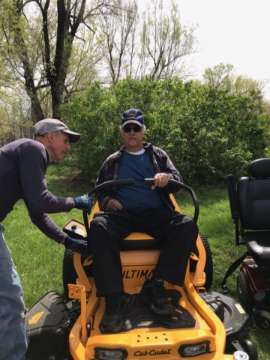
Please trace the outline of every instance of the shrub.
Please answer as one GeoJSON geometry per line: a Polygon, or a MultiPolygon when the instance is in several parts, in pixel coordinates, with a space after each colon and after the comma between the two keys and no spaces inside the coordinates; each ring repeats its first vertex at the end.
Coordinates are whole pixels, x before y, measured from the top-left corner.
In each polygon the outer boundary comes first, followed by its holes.
{"type": "Polygon", "coordinates": [[[131,107],[139,108],[144,112],[147,128],[146,139],[163,148],[167,151],[175,164],[182,174],[186,182],[193,184],[208,184],[220,182],[227,173],[232,172],[236,174],[242,172],[247,163],[252,159],[264,156],[266,145],[266,134],[269,134],[269,114],[264,114],[261,102],[249,95],[241,95],[221,89],[211,89],[207,86],[193,81],[185,84],[177,79],[159,81],[126,79],[109,88],[105,88],[97,83],[91,86],[88,90],[73,98],[62,109],[64,116],[73,128],[82,133],[82,138],[77,147],[78,162],[83,175],[92,180],[95,178],[102,163],[107,156],[118,149],[121,143],[119,133],[119,125],[122,112],[131,107]]]}

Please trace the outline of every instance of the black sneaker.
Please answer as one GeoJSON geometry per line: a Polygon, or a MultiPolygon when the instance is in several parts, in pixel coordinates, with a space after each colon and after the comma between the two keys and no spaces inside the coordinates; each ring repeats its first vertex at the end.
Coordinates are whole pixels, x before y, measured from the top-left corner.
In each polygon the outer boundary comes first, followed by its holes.
{"type": "Polygon", "coordinates": [[[145,281],[143,288],[142,287],[141,294],[143,300],[150,308],[155,314],[160,315],[173,315],[175,312],[175,307],[172,303],[172,300],[167,291],[164,287],[163,280],[155,279],[145,281]]]}
{"type": "Polygon", "coordinates": [[[117,333],[123,331],[125,328],[125,321],[126,321],[125,317],[127,309],[129,302],[129,294],[122,294],[115,297],[106,297],[106,306],[104,314],[99,326],[102,333],[117,333]]]}

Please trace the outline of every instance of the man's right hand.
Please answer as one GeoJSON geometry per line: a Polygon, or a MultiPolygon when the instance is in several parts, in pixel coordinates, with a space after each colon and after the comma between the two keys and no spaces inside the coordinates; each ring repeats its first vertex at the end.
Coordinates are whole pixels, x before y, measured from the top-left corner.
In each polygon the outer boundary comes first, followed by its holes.
{"type": "Polygon", "coordinates": [[[123,207],[121,203],[117,200],[112,198],[110,198],[107,203],[106,205],[106,209],[117,210],[121,210],[123,207]]]}
{"type": "Polygon", "coordinates": [[[66,249],[73,250],[71,251],[77,252],[81,254],[85,254],[87,250],[87,241],[82,239],[78,239],[69,237],[67,237],[64,243],[66,249]]]}

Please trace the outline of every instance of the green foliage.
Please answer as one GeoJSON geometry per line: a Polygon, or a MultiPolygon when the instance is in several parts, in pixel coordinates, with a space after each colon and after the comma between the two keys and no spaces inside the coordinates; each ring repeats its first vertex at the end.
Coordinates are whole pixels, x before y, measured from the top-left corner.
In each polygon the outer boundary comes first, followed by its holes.
{"type": "Polygon", "coordinates": [[[265,155],[266,142],[269,137],[269,125],[270,115],[263,111],[262,100],[258,95],[244,94],[219,87],[215,88],[193,81],[185,83],[177,79],[159,81],[126,79],[109,88],[103,88],[97,83],[91,87],[85,92],[74,98],[62,109],[64,118],[68,120],[72,127],[82,133],[82,138],[77,147],[77,152],[81,172],[89,179],[94,179],[103,160],[111,153],[117,150],[120,144],[119,125],[122,112],[128,108],[133,107],[139,108],[144,112],[147,128],[146,139],[151,142],[165,149],[181,172],[186,182],[192,183],[207,184],[220,182],[228,172],[233,172],[237,174],[242,171],[250,160],[265,155]]]}
{"type": "Polygon", "coordinates": [[[94,84],[84,93],[76,98],[63,108],[63,117],[69,121],[71,127],[81,133],[81,141],[74,147],[74,151],[78,153],[79,165],[84,175],[89,179],[93,180],[96,176],[97,170],[110,152],[114,151],[119,145],[117,138],[117,120],[119,116],[117,105],[113,96],[107,96],[108,90],[104,89],[98,84],[94,84]]]}

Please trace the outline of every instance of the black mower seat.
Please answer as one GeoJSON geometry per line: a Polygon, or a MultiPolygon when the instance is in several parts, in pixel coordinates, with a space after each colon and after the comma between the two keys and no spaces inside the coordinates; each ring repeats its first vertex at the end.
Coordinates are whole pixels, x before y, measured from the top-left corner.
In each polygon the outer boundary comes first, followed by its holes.
{"type": "Polygon", "coordinates": [[[231,174],[226,177],[227,182],[229,199],[232,218],[235,225],[235,235],[236,245],[245,245],[248,250],[232,263],[227,270],[221,284],[222,289],[227,291],[227,287],[226,282],[228,278],[237,268],[242,263],[246,256],[250,256],[257,264],[266,268],[270,268],[270,158],[261,158],[251,162],[248,168],[248,176],[242,177],[238,180],[231,174]]]}
{"type": "Polygon", "coordinates": [[[242,242],[245,243],[250,254],[256,261],[267,262],[269,263],[270,259],[270,157],[253,161],[248,168],[249,177],[241,177],[237,185],[239,213],[239,218],[241,226],[241,234],[242,242]]]}

